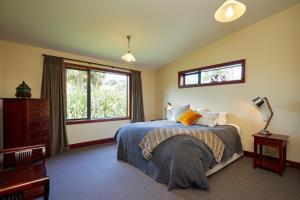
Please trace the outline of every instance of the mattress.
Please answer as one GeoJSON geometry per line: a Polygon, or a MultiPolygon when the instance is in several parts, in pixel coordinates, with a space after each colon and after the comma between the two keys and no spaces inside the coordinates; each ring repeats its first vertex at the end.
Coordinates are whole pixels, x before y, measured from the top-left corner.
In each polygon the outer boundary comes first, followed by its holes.
{"type": "Polygon", "coordinates": [[[206,174],[207,177],[217,172],[222,169],[228,165],[232,163],[238,159],[243,156],[243,153],[237,154],[239,153],[235,153],[229,160],[222,162],[216,165],[212,168],[207,171],[206,174]]]}

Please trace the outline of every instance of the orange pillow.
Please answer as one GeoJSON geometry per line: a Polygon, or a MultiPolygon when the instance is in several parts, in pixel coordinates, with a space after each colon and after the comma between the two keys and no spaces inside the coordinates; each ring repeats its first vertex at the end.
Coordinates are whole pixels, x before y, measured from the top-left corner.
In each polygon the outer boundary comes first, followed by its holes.
{"type": "Polygon", "coordinates": [[[178,121],[185,125],[190,126],[196,122],[201,116],[199,113],[195,112],[190,109],[184,113],[179,117],[177,121],[178,121]]]}

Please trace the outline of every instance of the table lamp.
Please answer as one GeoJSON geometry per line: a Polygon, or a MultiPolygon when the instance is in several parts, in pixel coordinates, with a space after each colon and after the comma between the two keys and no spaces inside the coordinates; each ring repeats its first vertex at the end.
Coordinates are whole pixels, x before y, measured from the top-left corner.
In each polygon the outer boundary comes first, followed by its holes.
{"type": "Polygon", "coordinates": [[[169,101],[166,106],[165,104],[164,110],[165,108],[165,114],[164,112],[165,116],[166,117],[164,117],[166,121],[167,119],[167,111],[171,110],[173,108],[171,103],[169,101]]]}
{"type": "Polygon", "coordinates": [[[267,122],[263,130],[260,131],[260,134],[268,135],[272,135],[271,134],[267,129],[268,126],[273,116],[273,112],[269,102],[267,98],[266,97],[262,98],[260,97],[258,97],[252,100],[254,104],[258,107],[261,107],[266,101],[267,105],[268,109],[269,109],[270,115],[267,120],[267,122]]]}

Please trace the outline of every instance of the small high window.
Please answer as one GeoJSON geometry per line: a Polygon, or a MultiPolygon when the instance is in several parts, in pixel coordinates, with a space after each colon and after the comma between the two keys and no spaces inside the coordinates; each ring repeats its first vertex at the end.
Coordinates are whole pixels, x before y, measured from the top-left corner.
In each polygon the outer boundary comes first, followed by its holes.
{"type": "Polygon", "coordinates": [[[207,86],[217,85],[232,84],[241,83],[245,83],[245,59],[239,60],[210,66],[193,69],[184,71],[180,71],[178,74],[178,88],[194,87],[207,86]]]}

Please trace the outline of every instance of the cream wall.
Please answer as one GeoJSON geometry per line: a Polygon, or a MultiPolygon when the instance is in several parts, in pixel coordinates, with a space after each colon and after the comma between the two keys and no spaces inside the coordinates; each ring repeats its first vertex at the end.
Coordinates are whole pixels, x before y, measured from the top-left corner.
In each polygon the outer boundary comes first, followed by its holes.
{"type": "MultiPolygon", "coordinates": [[[[15,88],[24,80],[32,89],[32,97],[36,98],[40,97],[41,84],[42,78],[42,73],[43,59],[42,54],[47,54],[84,60],[117,66],[140,70],[142,71],[142,80],[144,100],[145,116],[146,120],[154,119],[155,113],[154,115],[155,107],[154,108],[155,101],[155,71],[153,70],[138,68],[124,64],[110,62],[103,60],[57,51],[30,46],[4,41],[0,41],[0,68],[2,62],[2,73],[0,72],[0,85],[1,87],[0,92],[2,98],[13,97],[15,96],[15,88]]],[[[129,122],[127,119],[122,121],[104,122],[75,125],[68,125],[67,128],[69,143],[71,144],[95,140],[106,138],[113,137],[116,131],[121,125],[129,122]]]]}
{"type": "Polygon", "coordinates": [[[290,8],[247,28],[226,37],[179,59],[168,65],[156,71],[156,97],[157,113],[162,114],[163,106],[166,102],[170,102],[175,105],[181,105],[189,103],[195,108],[208,108],[213,111],[226,111],[230,113],[229,118],[229,122],[240,125],[243,145],[245,150],[253,151],[253,139],[251,135],[263,128],[264,124],[261,116],[259,112],[253,105],[251,100],[257,96],[268,97],[273,108],[275,114],[269,129],[275,133],[282,134],[286,134],[290,136],[288,143],[287,156],[289,160],[300,161],[300,94],[299,90],[300,82],[300,66],[299,62],[300,50],[300,3],[290,8]],[[178,89],[177,82],[177,75],[178,71],[236,60],[246,58],[246,84],[240,84],[192,88],[178,89]]]}

